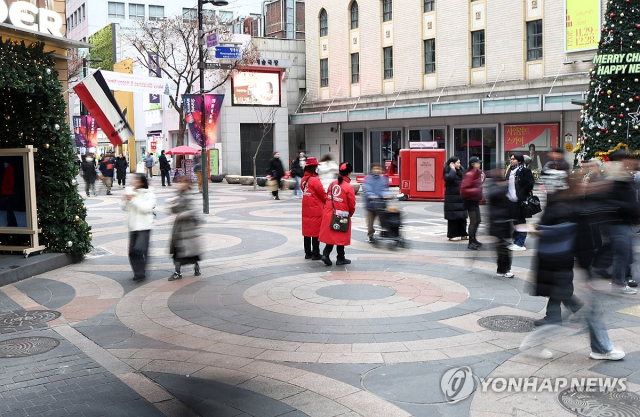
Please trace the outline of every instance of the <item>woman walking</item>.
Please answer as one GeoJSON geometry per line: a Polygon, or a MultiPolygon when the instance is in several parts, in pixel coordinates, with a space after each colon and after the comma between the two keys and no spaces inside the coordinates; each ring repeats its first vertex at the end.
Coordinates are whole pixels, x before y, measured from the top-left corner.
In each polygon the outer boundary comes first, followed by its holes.
{"type": "Polygon", "coordinates": [[[326,244],[321,260],[328,266],[333,265],[330,256],[334,246],[337,246],[337,258],[336,265],[351,264],[350,260],[345,258],[345,251],[344,247],[350,245],[351,239],[351,218],[355,212],[356,202],[355,193],[350,181],[350,176],[353,170],[351,164],[347,162],[339,165],[339,175],[338,179],[331,183],[327,190],[327,200],[324,207],[324,212],[320,228],[319,241],[326,244]],[[334,215],[339,215],[348,220],[348,227],[346,231],[335,230],[331,227],[334,215]]]}
{"type": "Polygon", "coordinates": [[[141,280],[146,278],[146,266],[148,258],[148,252],[150,235],[150,231],[153,226],[154,218],[153,210],[156,205],[156,198],[151,188],[149,188],[146,176],[142,174],[134,174],[132,182],[132,186],[127,188],[121,204],[122,209],[127,213],[127,221],[129,233],[129,258],[134,274],[134,280],[141,280]]]}
{"type": "Polygon", "coordinates": [[[126,170],[128,166],[128,163],[126,159],[123,155],[124,154],[120,154],[116,159],[115,166],[116,170],[116,174],[118,185],[120,185],[124,188],[126,185],[126,170]]]}
{"type": "Polygon", "coordinates": [[[469,240],[468,249],[475,250],[482,247],[482,243],[477,240],[477,231],[481,221],[481,217],[479,203],[483,197],[483,193],[482,186],[485,178],[485,175],[480,168],[482,162],[479,158],[474,156],[469,159],[469,167],[463,178],[460,189],[460,193],[464,200],[464,207],[467,211],[469,218],[469,229],[468,227],[469,240]]]}
{"type": "Polygon", "coordinates": [[[463,172],[461,166],[460,159],[456,157],[451,157],[446,163],[444,169],[445,190],[444,211],[444,216],[448,222],[447,237],[451,240],[455,240],[468,239],[466,228],[466,222],[467,214],[465,209],[464,200],[460,193],[460,188],[463,177],[463,172]]]}
{"type": "Polygon", "coordinates": [[[200,234],[198,230],[198,216],[192,205],[192,200],[191,183],[187,177],[183,176],[178,178],[176,182],[178,189],[177,195],[172,200],[171,212],[177,214],[174,224],[170,246],[170,252],[173,256],[175,271],[168,281],[182,279],[181,266],[188,264],[194,264],[194,276],[200,276],[201,272],[199,264],[202,248],[200,240],[200,234]]]}
{"type": "Polygon", "coordinates": [[[272,159],[269,161],[268,174],[267,178],[275,182],[275,190],[271,189],[274,200],[280,200],[278,193],[281,186],[281,182],[284,176],[284,168],[281,160],[280,159],[280,153],[277,151],[272,154],[272,159]]]}
{"type": "Polygon", "coordinates": [[[319,164],[317,172],[320,180],[325,191],[331,183],[337,179],[339,169],[338,165],[332,158],[330,154],[328,154],[323,156],[319,164]]]}
{"type": "Polygon", "coordinates": [[[304,168],[304,176],[301,182],[301,187],[303,199],[302,204],[302,232],[304,240],[305,259],[320,260],[321,258],[319,247],[319,237],[323,214],[325,204],[327,200],[327,196],[321,182],[316,173],[318,166],[317,158],[309,157],[304,168]]]}

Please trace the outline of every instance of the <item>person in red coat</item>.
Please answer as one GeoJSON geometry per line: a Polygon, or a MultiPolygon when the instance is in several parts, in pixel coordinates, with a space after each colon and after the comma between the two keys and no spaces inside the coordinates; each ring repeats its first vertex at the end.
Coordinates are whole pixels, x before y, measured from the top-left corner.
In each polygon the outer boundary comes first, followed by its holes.
{"type": "Polygon", "coordinates": [[[301,188],[303,197],[302,206],[302,233],[304,237],[304,241],[305,259],[320,260],[319,238],[321,224],[323,216],[324,206],[327,200],[327,196],[321,182],[316,173],[318,166],[317,158],[308,157],[304,169],[304,175],[301,181],[301,188]]]}
{"type": "Polygon", "coordinates": [[[337,258],[336,265],[351,264],[350,260],[345,258],[345,251],[344,247],[350,245],[351,239],[351,221],[349,221],[349,229],[345,232],[338,231],[330,229],[331,223],[334,212],[334,206],[336,212],[347,212],[350,220],[355,211],[356,203],[355,193],[350,181],[350,176],[353,170],[349,162],[340,164],[339,169],[339,175],[338,179],[330,184],[327,190],[327,200],[324,207],[324,213],[320,230],[319,241],[326,244],[323,252],[322,261],[328,266],[333,264],[329,257],[332,251],[334,246],[337,246],[337,258]]]}
{"type": "Polygon", "coordinates": [[[483,183],[486,177],[480,168],[483,161],[474,156],[469,159],[469,168],[464,175],[460,188],[460,194],[464,200],[464,208],[467,210],[470,221],[468,230],[469,240],[468,249],[472,250],[476,250],[483,246],[477,239],[477,231],[481,222],[481,218],[479,204],[483,197],[483,183]]]}

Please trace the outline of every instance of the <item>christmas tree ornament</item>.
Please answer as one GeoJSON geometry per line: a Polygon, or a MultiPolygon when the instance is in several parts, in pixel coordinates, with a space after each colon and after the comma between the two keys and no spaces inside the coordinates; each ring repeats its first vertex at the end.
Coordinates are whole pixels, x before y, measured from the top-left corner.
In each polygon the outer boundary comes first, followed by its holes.
{"type": "Polygon", "coordinates": [[[78,184],[77,180],[73,179],[71,182],[72,187],[73,186],[76,186],[78,184]]]}
{"type": "Polygon", "coordinates": [[[46,71],[46,72],[49,76],[51,73],[51,69],[47,68],[46,71]]]}
{"type": "Polygon", "coordinates": [[[51,146],[47,143],[44,144],[45,149],[49,149],[50,147],[51,146]]]}
{"type": "Polygon", "coordinates": [[[70,248],[73,246],[73,242],[71,241],[67,241],[66,245],[69,249],[70,248]]]}
{"type": "Polygon", "coordinates": [[[74,219],[76,222],[80,221],[80,218],[77,214],[74,218],[74,219]]]}
{"type": "Polygon", "coordinates": [[[60,126],[59,124],[55,124],[54,127],[55,130],[60,130],[60,126]]]}

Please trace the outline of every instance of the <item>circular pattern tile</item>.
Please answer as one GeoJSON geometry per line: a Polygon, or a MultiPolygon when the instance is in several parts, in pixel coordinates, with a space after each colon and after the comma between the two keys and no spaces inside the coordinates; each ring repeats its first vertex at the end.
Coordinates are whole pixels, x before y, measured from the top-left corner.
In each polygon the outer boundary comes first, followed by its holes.
{"type": "Polygon", "coordinates": [[[28,310],[30,311],[25,311],[6,313],[0,315],[0,328],[14,328],[18,329],[35,325],[51,321],[60,317],[61,313],[57,311],[47,310],[28,310]]]}
{"type": "Polygon", "coordinates": [[[20,338],[11,339],[0,342],[0,358],[15,358],[32,356],[48,352],[59,346],[60,342],[58,339],[45,337],[26,337],[20,338]]]}
{"type": "Polygon", "coordinates": [[[394,289],[373,284],[346,284],[344,285],[336,285],[328,287],[324,287],[317,290],[316,293],[321,296],[335,299],[352,300],[371,300],[384,298],[392,296],[397,293],[394,289]]]}
{"type": "Polygon", "coordinates": [[[479,325],[490,330],[501,332],[526,333],[534,330],[535,328],[534,320],[530,318],[520,316],[502,315],[495,316],[490,316],[482,318],[477,321],[479,325]]]}
{"type": "Polygon", "coordinates": [[[631,392],[603,391],[598,388],[591,390],[584,390],[569,388],[560,392],[558,396],[558,400],[561,406],[568,411],[578,416],[593,416],[624,417],[640,417],[640,396],[631,392]]]}

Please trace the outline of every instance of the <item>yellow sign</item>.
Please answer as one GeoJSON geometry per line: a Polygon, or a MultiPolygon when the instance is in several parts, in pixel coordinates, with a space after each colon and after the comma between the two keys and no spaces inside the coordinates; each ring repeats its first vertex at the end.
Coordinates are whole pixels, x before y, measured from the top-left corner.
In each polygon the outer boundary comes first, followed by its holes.
{"type": "Polygon", "coordinates": [[[565,0],[566,23],[565,34],[565,52],[574,52],[598,48],[600,37],[600,19],[601,13],[600,4],[601,0],[565,0]]]}
{"type": "Polygon", "coordinates": [[[568,152],[572,152],[573,150],[573,143],[565,143],[565,150],[568,152]]]}

